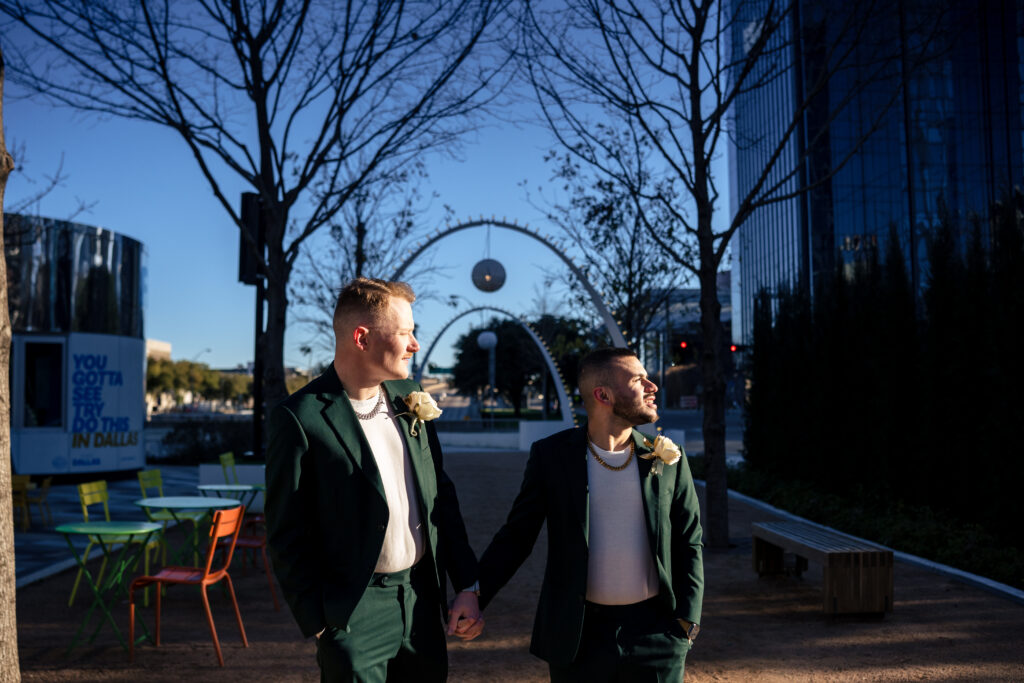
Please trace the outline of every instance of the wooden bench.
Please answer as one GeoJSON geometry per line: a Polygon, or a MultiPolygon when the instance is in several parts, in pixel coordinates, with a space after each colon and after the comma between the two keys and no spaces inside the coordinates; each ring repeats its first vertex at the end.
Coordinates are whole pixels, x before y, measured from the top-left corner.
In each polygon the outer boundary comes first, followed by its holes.
{"type": "Polygon", "coordinates": [[[894,559],[892,551],[835,531],[824,529],[802,522],[782,521],[752,523],[753,549],[753,566],[760,576],[786,572],[783,560],[785,550],[797,555],[797,573],[806,570],[808,559],[824,567],[824,612],[828,614],[892,612],[893,606],[894,572],[894,559]]]}

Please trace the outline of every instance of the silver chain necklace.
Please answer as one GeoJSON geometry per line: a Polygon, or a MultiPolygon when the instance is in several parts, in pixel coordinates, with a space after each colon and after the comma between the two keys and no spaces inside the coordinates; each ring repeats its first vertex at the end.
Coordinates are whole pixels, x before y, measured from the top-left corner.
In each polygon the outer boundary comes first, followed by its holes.
{"type": "Polygon", "coordinates": [[[366,413],[361,413],[352,409],[359,420],[367,421],[373,418],[380,413],[385,404],[382,387],[378,387],[378,400],[374,408],[370,411],[366,413]]]}

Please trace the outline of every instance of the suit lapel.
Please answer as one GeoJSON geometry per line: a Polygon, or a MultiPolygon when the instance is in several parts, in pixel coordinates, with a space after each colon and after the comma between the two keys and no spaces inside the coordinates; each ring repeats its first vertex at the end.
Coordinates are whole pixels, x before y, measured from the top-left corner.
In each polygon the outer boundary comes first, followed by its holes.
{"type": "MultiPolygon", "coordinates": [[[[433,501],[436,495],[436,478],[425,425],[420,422],[417,426],[417,436],[412,436],[413,415],[402,415],[409,412],[400,389],[404,385],[408,387],[408,383],[403,381],[393,382],[383,382],[384,389],[396,420],[396,424],[407,446],[414,472],[425,507],[429,506],[428,501],[433,501]]],[[[425,512],[430,513],[429,507],[425,512]]]]}
{"type": "Polygon", "coordinates": [[[374,457],[349,400],[332,365],[321,377],[323,387],[318,388],[317,397],[324,405],[321,413],[335,434],[345,454],[352,459],[357,467],[383,498],[385,497],[382,483],[374,457]]]}
{"type": "MultiPolygon", "coordinates": [[[[434,460],[430,453],[430,442],[427,438],[427,427],[422,423],[417,424],[417,434],[413,437],[413,422],[415,418],[411,415],[401,415],[410,411],[402,396],[401,389],[410,387],[410,381],[399,380],[394,382],[384,382],[384,389],[391,406],[391,411],[395,417],[395,425],[403,438],[409,451],[409,459],[413,464],[413,473],[416,477],[416,482],[420,490],[421,515],[424,520],[431,519],[434,500],[437,496],[437,477],[434,471],[434,460]]],[[[436,529],[432,523],[426,526],[430,531],[432,546],[436,547],[437,541],[435,537],[436,529]]]]}
{"type": "Polygon", "coordinates": [[[661,475],[655,475],[651,473],[655,459],[645,459],[639,456],[648,454],[653,450],[644,444],[644,435],[634,429],[632,435],[635,443],[638,471],[641,487],[641,492],[650,543],[656,557],[660,557],[662,542],[659,523],[659,515],[660,507],[658,501],[661,485],[662,487],[661,475]]]}
{"type": "Polygon", "coordinates": [[[589,542],[589,491],[587,471],[587,424],[586,423],[571,432],[569,447],[563,457],[564,474],[566,483],[569,490],[572,507],[584,533],[584,538],[589,542]]]}

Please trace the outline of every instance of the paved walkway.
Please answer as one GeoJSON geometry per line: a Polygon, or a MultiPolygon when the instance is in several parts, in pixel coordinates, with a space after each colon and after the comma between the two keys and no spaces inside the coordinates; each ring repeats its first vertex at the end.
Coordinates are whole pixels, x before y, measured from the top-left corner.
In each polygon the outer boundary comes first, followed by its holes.
{"type": "MultiPolygon", "coordinates": [[[[813,567],[802,578],[758,579],[750,564],[750,522],[785,517],[785,513],[740,496],[729,497],[731,549],[705,552],[707,584],[704,612],[705,628],[687,662],[687,683],[711,681],[831,681],[835,682],[927,680],[988,681],[1024,680],[1024,650],[1013,644],[1024,641],[1024,606],[990,588],[981,590],[934,568],[924,568],[901,556],[896,571],[896,609],[883,619],[825,619],[820,608],[821,569],[813,567]]],[[[227,666],[217,666],[194,592],[180,591],[167,594],[163,646],[144,646],[133,665],[108,631],[93,644],[66,655],[63,648],[86,608],[84,600],[69,611],[65,601],[74,572],[39,579],[70,561],[64,539],[55,533],[40,531],[16,534],[18,583],[18,637],[23,681],[71,681],[318,681],[313,645],[301,637],[287,610],[273,611],[264,576],[258,571],[231,570],[245,614],[250,648],[243,651],[221,592],[212,591],[227,666]]],[[[534,552],[488,610],[486,635],[473,643],[450,643],[451,682],[511,682],[548,681],[546,666],[527,651],[544,565],[546,534],[542,531],[534,552]]],[[[477,452],[448,452],[445,467],[455,482],[473,547],[481,552],[502,522],[519,487],[526,453],[477,452]]],[[[140,497],[136,479],[109,482],[113,518],[141,518],[132,501],[140,497]]],[[[81,519],[75,486],[61,486],[50,492],[57,523],[81,519]]],[[[167,494],[189,494],[195,491],[197,468],[162,468],[167,494]]],[[[125,624],[127,609],[121,604],[114,615],[125,624]]]]}
{"type": "MultiPolygon", "coordinates": [[[[76,484],[65,484],[51,487],[47,500],[53,517],[53,526],[44,526],[39,514],[38,506],[32,505],[32,525],[29,531],[22,531],[15,525],[15,563],[17,588],[39,581],[75,565],[64,537],[53,530],[56,525],[82,521],[82,512],[76,484]]],[[[132,502],[142,497],[138,480],[134,476],[130,479],[108,480],[109,510],[113,521],[146,520],[144,511],[132,502]]],[[[160,466],[164,495],[197,495],[198,468],[194,466],[160,466]]],[[[74,539],[77,548],[84,551],[88,541],[84,535],[74,539]]],[[[89,513],[102,515],[102,510],[94,506],[89,513]]],[[[104,479],[99,473],[95,479],[104,479]]]]}

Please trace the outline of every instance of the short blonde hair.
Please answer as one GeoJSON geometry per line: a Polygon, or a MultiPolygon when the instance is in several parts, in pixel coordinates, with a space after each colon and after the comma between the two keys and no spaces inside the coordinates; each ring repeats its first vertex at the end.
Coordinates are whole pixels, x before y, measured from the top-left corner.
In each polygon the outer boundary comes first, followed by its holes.
{"type": "Polygon", "coordinates": [[[362,277],[352,280],[340,290],[333,317],[333,327],[337,336],[345,332],[341,328],[345,321],[355,315],[369,318],[374,324],[379,323],[386,313],[392,297],[397,297],[412,303],[416,298],[410,285],[404,282],[362,277]]]}

